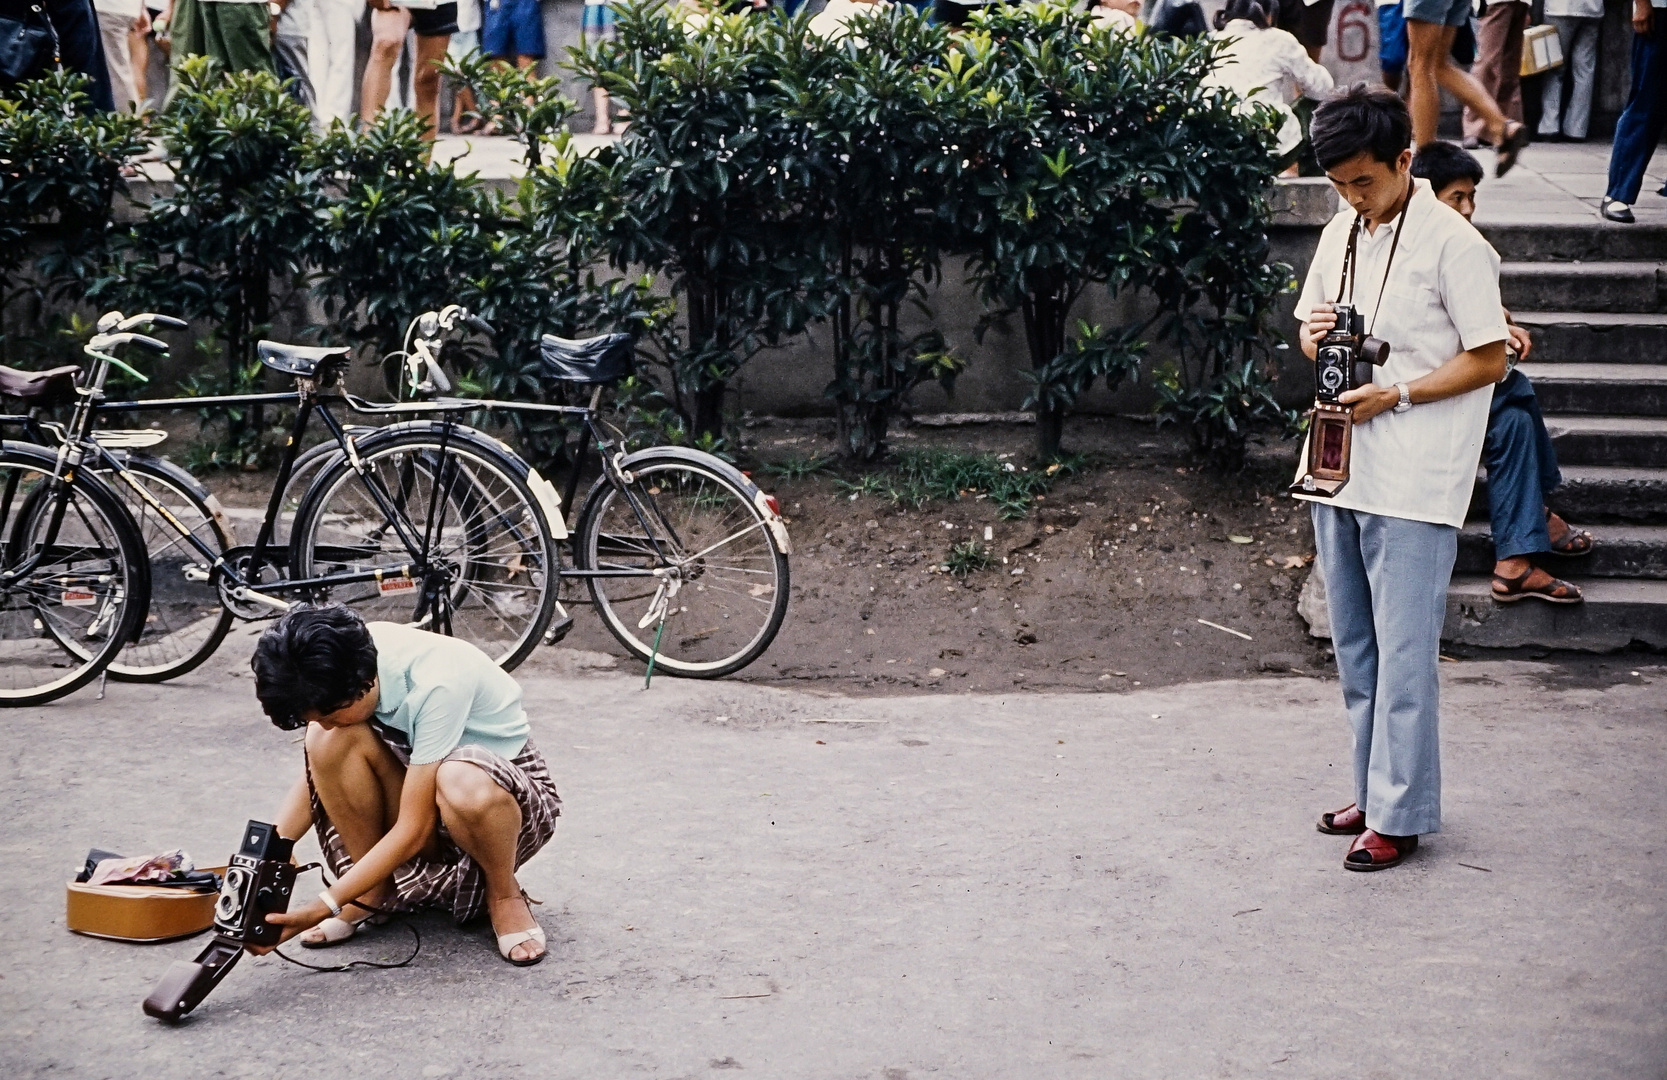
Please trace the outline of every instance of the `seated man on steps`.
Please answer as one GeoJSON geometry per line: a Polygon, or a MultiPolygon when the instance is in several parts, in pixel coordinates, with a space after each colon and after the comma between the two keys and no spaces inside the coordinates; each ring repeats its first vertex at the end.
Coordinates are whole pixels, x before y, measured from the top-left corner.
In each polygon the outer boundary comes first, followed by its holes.
{"type": "Polygon", "coordinates": [[[545,941],[515,871],[550,840],[561,805],[543,757],[530,738],[519,685],[471,643],[393,623],[366,623],[349,607],[331,605],[292,609],[261,636],[252,662],[260,704],[276,726],[287,731],[305,727],[303,770],[274,819],[280,835],[294,840],[312,827],[335,882],[316,901],[267,918],[314,949],[351,939],[374,913],[436,907],[450,912],[460,924],[484,914],[490,918],[502,958],[520,967],[535,964],[545,956],[545,941]]]}
{"type": "MultiPolygon", "coordinates": [[[[1487,473],[1491,530],[1496,559],[1492,587],[1494,600],[1507,603],[1532,598],[1559,604],[1577,604],[1584,598],[1578,586],[1553,576],[1533,563],[1532,556],[1548,552],[1566,556],[1588,555],[1593,547],[1591,533],[1573,528],[1546,505],[1547,494],[1562,483],[1556,457],[1531,382],[1514,364],[1527,359],[1533,344],[1527,332],[1513,323],[1507,310],[1510,351],[1515,353],[1508,376],[1494,387],[1482,457],[1487,473]]],[[[1480,163],[1468,152],[1451,143],[1435,142],[1420,149],[1411,164],[1412,175],[1428,180],[1437,197],[1470,220],[1475,210],[1475,191],[1484,174],[1480,163]]]]}

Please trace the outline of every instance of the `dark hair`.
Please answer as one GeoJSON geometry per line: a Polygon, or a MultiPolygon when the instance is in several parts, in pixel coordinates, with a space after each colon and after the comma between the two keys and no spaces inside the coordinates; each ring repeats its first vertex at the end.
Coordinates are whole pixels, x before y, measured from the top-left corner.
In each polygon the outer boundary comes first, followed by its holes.
{"type": "Polygon", "coordinates": [[[1226,6],[1215,15],[1214,25],[1217,30],[1223,29],[1227,23],[1236,20],[1248,20],[1260,28],[1265,29],[1277,23],[1279,12],[1279,0],[1228,0],[1226,6]]]}
{"type": "Polygon", "coordinates": [[[1412,161],[1410,174],[1429,181],[1434,192],[1438,197],[1445,188],[1459,180],[1468,179],[1479,185],[1484,177],[1483,167],[1473,155],[1456,144],[1443,141],[1434,141],[1419,148],[1412,161]]]}
{"type": "Polygon", "coordinates": [[[1407,106],[1398,95],[1384,87],[1358,83],[1319,106],[1313,115],[1310,127],[1310,139],[1318,164],[1327,170],[1362,153],[1369,153],[1374,160],[1392,166],[1411,142],[1411,121],[1407,106]]]}
{"type": "Polygon", "coordinates": [[[256,680],[256,693],[263,710],[278,728],[291,731],[303,726],[308,713],[327,714],[359,700],[377,678],[377,648],[363,620],[356,612],[339,604],[294,607],[261,635],[250,663],[256,680]]]}

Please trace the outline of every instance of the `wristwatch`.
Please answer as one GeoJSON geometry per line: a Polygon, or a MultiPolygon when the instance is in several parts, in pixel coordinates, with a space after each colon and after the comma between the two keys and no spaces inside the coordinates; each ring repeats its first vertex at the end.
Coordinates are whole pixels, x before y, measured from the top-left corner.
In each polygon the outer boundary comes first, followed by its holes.
{"type": "Polygon", "coordinates": [[[1403,413],[1409,410],[1412,406],[1409,387],[1404,381],[1394,384],[1399,393],[1399,401],[1393,408],[1394,413],[1403,413]]]}

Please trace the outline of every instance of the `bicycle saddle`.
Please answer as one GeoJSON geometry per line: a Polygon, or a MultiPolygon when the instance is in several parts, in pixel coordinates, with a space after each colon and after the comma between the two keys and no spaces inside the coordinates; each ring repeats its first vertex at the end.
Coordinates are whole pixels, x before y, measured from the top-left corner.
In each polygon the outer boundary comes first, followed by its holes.
{"type": "Polygon", "coordinates": [[[82,370],[77,364],[38,371],[27,371],[0,366],[0,394],[43,406],[60,404],[73,400],[75,388],[81,377],[82,370]]]}
{"type": "Polygon", "coordinates": [[[257,347],[259,359],[266,367],[284,374],[299,377],[314,377],[323,369],[348,362],[352,350],[348,347],[315,347],[285,344],[268,340],[259,340],[257,347]]]}
{"type": "Polygon", "coordinates": [[[541,345],[544,375],[549,379],[588,384],[607,383],[631,374],[633,369],[634,345],[632,336],[624,333],[613,333],[582,339],[567,339],[547,334],[542,336],[541,345]]]}

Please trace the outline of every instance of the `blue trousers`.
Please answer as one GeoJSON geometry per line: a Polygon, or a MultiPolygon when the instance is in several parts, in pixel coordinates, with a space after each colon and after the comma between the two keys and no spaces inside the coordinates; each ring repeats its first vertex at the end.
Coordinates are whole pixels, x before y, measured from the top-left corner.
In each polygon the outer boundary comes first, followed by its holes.
{"type": "MultiPolygon", "coordinates": [[[[97,111],[114,111],[115,107],[99,24],[91,0],[39,0],[44,13],[58,35],[60,55],[64,68],[87,75],[91,80],[89,92],[93,109],[97,111]]],[[[0,0],[0,13],[37,25],[27,14],[33,0],[0,0]]]]}
{"type": "Polygon", "coordinates": [[[1491,527],[1496,560],[1550,551],[1546,514],[1546,495],[1563,481],[1531,382],[1517,369],[1494,388],[1482,458],[1486,468],[1491,527]]]}
{"type": "Polygon", "coordinates": [[[1631,49],[1631,87],[1628,100],[1618,121],[1612,148],[1606,197],[1631,205],[1636,202],[1647,166],[1667,124],[1667,10],[1658,9],[1653,17],[1651,33],[1647,35],[1634,34],[1631,49]]]}
{"type": "Polygon", "coordinates": [[[1422,835],[1441,831],[1438,656],[1448,585],[1456,556],[1457,528],[1373,514],[1312,502],[1318,562],[1324,575],[1332,636],[1346,709],[1352,728],[1355,801],[1364,811],[1367,827],[1390,836],[1422,835]]]}

